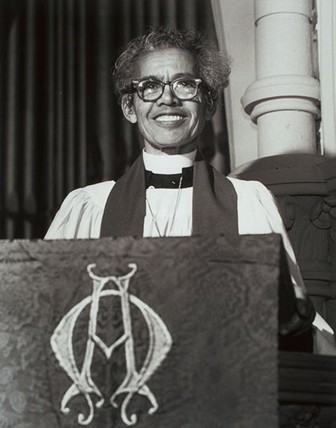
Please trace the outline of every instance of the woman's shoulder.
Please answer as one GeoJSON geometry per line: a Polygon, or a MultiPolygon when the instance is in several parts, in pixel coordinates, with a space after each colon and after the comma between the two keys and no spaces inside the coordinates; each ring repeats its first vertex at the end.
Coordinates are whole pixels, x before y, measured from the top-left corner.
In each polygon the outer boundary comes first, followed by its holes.
{"type": "Polygon", "coordinates": [[[280,233],[284,231],[284,229],[276,201],[272,193],[265,185],[258,181],[243,180],[236,178],[228,177],[235,189],[237,196],[237,207],[240,230],[241,234],[270,233],[280,233]]]}
{"type": "Polygon", "coordinates": [[[70,192],[61,205],[52,222],[44,239],[64,239],[87,238],[95,238],[99,237],[101,220],[106,202],[110,192],[116,182],[113,181],[107,181],[95,184],[76,189],[70,192]]]}
{"type": "Polygon", "coordinates": [[[230,180],[236,191],[240,196],[249,196],[254,197],[256,196],[262,198],[274,198],[271,192],[264,184],[259,181],[253,180],[245,180],[234,177],[226,176],[230,180]]]}
{"type": "Polygon", "coordinates": [[[116,181],[111,180],[93,184],[80,188],[75,189],[69,193],[65,200],[69,202],[74,201],[77,205],[81,201],[86,204],[90,203],[94,205],[103,209],[105,207],[106,201],[116,181]]]}

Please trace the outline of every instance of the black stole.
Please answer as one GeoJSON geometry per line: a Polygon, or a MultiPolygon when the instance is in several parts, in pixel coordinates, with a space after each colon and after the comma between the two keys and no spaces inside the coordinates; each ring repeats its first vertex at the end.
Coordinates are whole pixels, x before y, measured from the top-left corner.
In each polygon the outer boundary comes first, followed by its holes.
{"type": "MultiPolygon", "coordinates": [[[[193,191],[193,201],[192,214],[193,218],[192,231],[192,236],[209,235],[225,235],[228,240],[234,242],[238,236],[237,194],[231,182],[223,175],[219,173],[213,168],[198,154],[194,166],[193,191]]],[[[145,197],[146,190],[144,166],[142,156],[140,156],[131,167],[115,184],[108,197],[103,215],[100,237],[123,237],[128,236],[143,237],[143,227],[146,210],[145,197]]]]}

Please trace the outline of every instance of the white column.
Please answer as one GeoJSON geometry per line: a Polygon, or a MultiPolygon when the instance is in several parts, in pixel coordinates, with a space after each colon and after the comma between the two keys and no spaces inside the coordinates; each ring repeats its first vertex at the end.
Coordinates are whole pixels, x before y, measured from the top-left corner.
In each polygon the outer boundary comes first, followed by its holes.
{"type": "Polygon", "coordinates": [[[242,100],[245,111],[250,115],[252,120],[258,127],[258,157],[262,157],[287,153],[317,153],[315,123],[315,118],[319,116],[319,81],[313,77],[312,50],[312,27],[311,23],[312,5],[312,0],[255,0],[256,50],[256,79],[246,90],[242,100]]]}
{"type": "Polygon", "coordinates": [[[319,75],[321,87],[321,113],[322,117],[321,130],[321,145],[323,153],[327,156],[336,156],[336,4],[335,0],[317,0],[317,6],[318,10],[317,21],[318,43],[319,49],[319,75]]]}

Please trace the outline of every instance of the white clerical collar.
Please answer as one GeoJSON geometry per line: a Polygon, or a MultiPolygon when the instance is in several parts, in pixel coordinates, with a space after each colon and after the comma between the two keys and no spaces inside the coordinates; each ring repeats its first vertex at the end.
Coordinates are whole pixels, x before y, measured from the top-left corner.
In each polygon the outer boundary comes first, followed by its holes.
{"type": "Polygon", "coordinates": [[[143,149],[143,158],[145,169],[154,173],[167,174],[174,174],[182,172],[182,168],[193,166],[196,157],[197,149],[192,152],[184,154],[170,155],[158,155],[146,153],[143,149]]]}

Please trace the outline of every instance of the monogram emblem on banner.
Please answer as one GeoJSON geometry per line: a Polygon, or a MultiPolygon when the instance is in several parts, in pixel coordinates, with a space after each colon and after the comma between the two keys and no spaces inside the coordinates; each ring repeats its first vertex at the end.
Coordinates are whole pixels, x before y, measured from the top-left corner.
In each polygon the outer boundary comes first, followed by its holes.
{"type": "Polygon", "coordinates": [[[128,426],[136,424],[138,419],[135,413],[128,415],[127,408],[133,396],[139,394],[147,398],[151,406],[148,413],[153,414],[159,407],[154,395],[146,384],[155,371],[166,357],[172,346],[172,338],[166,326],[162,320],[147,304],[128,292],[130,281],[137,269],[137,264],[132,263],[128,265],[130,272],[123,276],[113,276],[101,277],[94,274],[95,263],[87,266],[88,273],[93,282],[92,294],[74,306],[62,319],[56,328],[50,340],[52,349],[59,363],[73,382],[64,394],[61,403],[61,411],[67,415],[70,411],[68,404],[73,397],[82,394],[85,398],[89,409],[87,417],[84,413],[78,413],[78,424],[87,425],[91,423],[94,417],[94,409],[102,406],[105,400],[101,391],[92,378],[91,369],[94,352],[96,347],[100,349],[108,360],[112,358],[113,351],[120,346],[124,346],[125,350],[126,374],[122,382],[109,399],[112,406],[116,408],[120,407],[121,420],[128,426]],[[97,335],[97,320],[100,299],[113,296],[120,299],[122,315],[123,334],[109,346],[97,335]],[[147,354],[139,371],[136,367],[136,363],[131,315],[131,305],[135,305],[140,311],[148,328],[148,345],[147,354]],[[88,333],[84,357],[81,369],[76,363],[73,346],[73,335],[77,320],[84,309],[90,305],[89,312],[88,333]],[[122,394],[125,395],[120,406],[117,402],[116,398],[122,394]],[[92,396],[97,397],[94,405],[92,396]]]}

